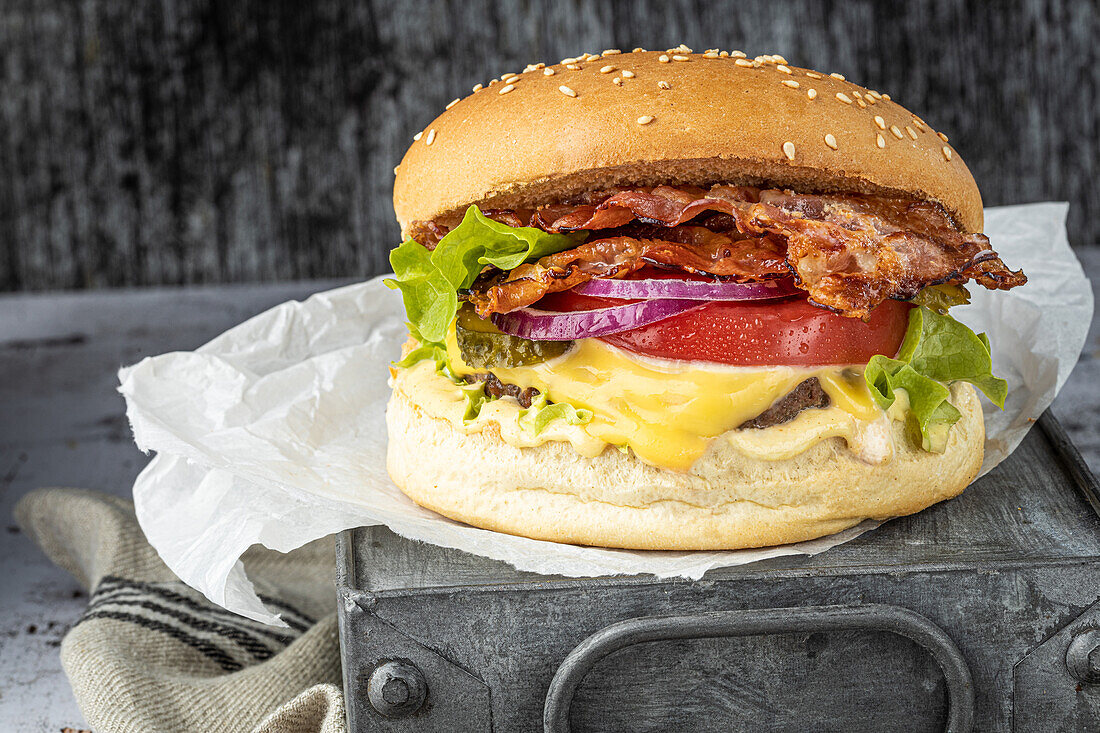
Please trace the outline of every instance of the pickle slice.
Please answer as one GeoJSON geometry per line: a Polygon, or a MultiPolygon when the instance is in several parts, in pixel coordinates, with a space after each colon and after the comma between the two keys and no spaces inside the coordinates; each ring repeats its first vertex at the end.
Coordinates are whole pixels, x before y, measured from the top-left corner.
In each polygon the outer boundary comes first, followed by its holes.
{"type": "Polygon", "coordinates": [[[949,308],[958,305],[964,305],[970,302],[969,292],[964,286],[957,284],[945,284],[924,287],[910,302],[916,305],[926,307],[942,315],[947,315],[949,308]]]}
{"type": "Polygon", "coordinates": [[[502,333],[487,319],[481,319],[468,307],[463,306],[456,315],[456,331],[457,341],[463,361],[472,368],[513,367],[539,363],[562,355],[572,347],[573,341],[535,341],[502,333]]]}

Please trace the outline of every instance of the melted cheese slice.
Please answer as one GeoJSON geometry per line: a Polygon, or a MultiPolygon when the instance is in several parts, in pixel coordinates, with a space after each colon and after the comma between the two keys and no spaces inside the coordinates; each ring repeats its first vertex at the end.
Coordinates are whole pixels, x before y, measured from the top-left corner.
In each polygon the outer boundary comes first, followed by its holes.
{"type": "MultiPolygon", "coordinates": [[[[597,455],[606,445],[627,446],[645,461],[664,468],[686,470],[705,453],[714,439],[724,435],[739,449],[755,457],[777,459],[790,457],[829,437],[845,437],[850,445],[866,433],[866,425],[882,419],[884,414],[874,402],[858,367],[797,368],[793,367],[750,368],[644,358],[633,355],[595,339],[585,339],[563,356],[535,365],[490,370],[503,382],[537,389],[554,402],[564,402],[593,411],[593,420],[584,426],[553,424],[537,436],[526,434],[502,410],[520,411],[513,399],[487,403],[476,420],[461,422],[461,391],[454,384],[449,398],[439,393],[447,387],[437,384],[431,394],[439,416],[461,425],[465,431],[482,429],[486,421],[499,422],[504,441],[524,447],[552,440],[567,440],[584,455],[597,455]],[[805,411],[790,423],[762,430],[734,430],[745,421],[757,416],[803,381],[816,375],[832,401],[830,409],[805,411]],[[449,399],[456,407],[449,411],[443,408],[449,399]]],[[[452,329],[447,345],[452,368],[459,376],[479,371],[463,363],[452,329]]],[[[422,383],[429,375],[449,385],[429,367],[416,380],[422,383]]],[[[408,391],[424,402],[423,383],[408,391]]]]}

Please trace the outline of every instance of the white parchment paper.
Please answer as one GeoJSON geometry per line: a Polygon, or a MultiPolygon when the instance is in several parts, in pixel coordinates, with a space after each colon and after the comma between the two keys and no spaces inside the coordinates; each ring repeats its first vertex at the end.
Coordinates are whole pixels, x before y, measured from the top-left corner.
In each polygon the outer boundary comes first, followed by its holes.
{"type": "MultiPolygon", "coordinates": [[[[611,550],[530,540],[466,526],[422,509],[402,495],[385,472],[387,368],[406,336],[400,297],[376,279],[280,305],[228,331],[196,351],[171,353],[146,359],[120,372],[121,388],[138,447],[157,454],[134,484],[137,517],[151,544],[176,574],[216,603],[255,620],[283,624],[258,599],[238,557],[254,543],[285,552],[320,537],[352,527],[383,523],[400,535],[501,560],[523,570],[572,576],[646,573],[697,578],[711,568],[752,562],[781,555],[818,553],[879,526],[871,521],[827,538],[774,548],[720,552],[666,552],[611,550]]],[[[1006,263],[1029,274],[1029,285],[1006,293],[971,287],[975,302],[952,313],[991,339],[995,372],[1011,383],[1006,411],[987,406],[986,472],[1006,457],[1053,399],[1077,361],[1092,316],[1093,302],[1088,282],[1067,241],[1064,226],[1066,203],[1046,203],[988,209],[985,229],[1006,263]]]]}

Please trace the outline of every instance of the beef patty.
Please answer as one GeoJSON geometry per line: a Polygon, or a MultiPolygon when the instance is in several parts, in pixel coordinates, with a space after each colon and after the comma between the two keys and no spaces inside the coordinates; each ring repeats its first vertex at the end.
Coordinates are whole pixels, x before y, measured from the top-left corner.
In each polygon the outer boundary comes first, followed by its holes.
{"type": "Polygon", "coordinates": [[[741,424],[739,429],[763,429],[791,421],[803,410],[811,408],[827,408],[831,402],[829,397],[822,387],[817,377],[812,377],[803,381],[789,393],[775,402],[766,410],[756,417],[741,424]]]}

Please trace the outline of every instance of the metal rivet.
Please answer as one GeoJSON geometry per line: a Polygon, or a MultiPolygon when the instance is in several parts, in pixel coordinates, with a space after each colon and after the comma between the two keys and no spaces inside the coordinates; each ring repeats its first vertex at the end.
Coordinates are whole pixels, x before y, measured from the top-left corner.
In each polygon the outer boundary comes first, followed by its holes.
{"type": "Polygon", "coordinates": [[[415,713],[423,704],[427,695],[426,681],[418,668],[406,662],[390,661],[379,665],[371,674],[367,687],[368,699],[377,712],[388,718],[400,718],[415,713]]]}
{"type": "Polygon", "coordinates": [[[1065,662],[1068,670],[1073,677],[1082,682],[1092,684],[1100,682],[1100,629],[1089,629],[1078,633],[1074,636],[1067,650],[1065,662]]]}

